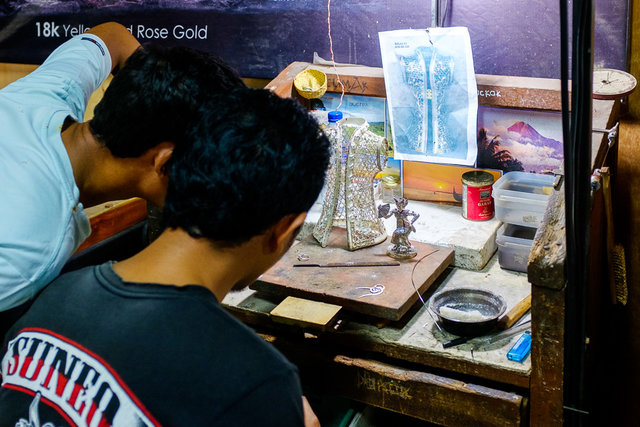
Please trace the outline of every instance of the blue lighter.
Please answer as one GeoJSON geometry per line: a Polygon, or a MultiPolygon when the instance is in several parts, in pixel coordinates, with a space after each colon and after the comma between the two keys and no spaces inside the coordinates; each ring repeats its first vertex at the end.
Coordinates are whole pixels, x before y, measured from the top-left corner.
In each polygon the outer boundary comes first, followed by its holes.
{"type": "Polygon", "coordinates": [[[514,361],[519,362],[523,362],[529,354],[531,347],[531,334],[529,330],[520,337],[507,354],[507,358],[514,361]]]}

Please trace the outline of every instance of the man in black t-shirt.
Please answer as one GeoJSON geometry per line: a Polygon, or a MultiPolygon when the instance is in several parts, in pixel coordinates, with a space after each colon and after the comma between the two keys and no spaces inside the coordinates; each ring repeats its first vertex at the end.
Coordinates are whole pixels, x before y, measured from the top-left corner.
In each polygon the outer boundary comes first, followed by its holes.
{"type": "Polygon", "coordinates": [[[226,312],[219,303],[229,291],[246,287],[278,260],[290,246],[322,186],[329,156],[329,143],[312,118],[293,100],[282,99],[266,91],[242,88],[209,99],[194,118],[188,148],[174,151],[169,167],[169,185],[163,213],[166,230],[143,251],[125,261],[90,267],[63,275],[45,288],[6,336],[1,356],[0,425],[71,425],[104,426],[166,425],[187,426],[301,425],[310,420],[317,422],[302,396],[296,368],[285,357],[226,312]]]}

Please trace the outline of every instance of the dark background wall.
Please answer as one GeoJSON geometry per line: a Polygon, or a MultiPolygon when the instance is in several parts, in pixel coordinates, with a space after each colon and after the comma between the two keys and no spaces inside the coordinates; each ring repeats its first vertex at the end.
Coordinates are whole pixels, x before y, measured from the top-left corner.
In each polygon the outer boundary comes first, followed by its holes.
{"type": "MultiPolygon", "coordinates": [[[[75,29],[85,29],[107,20],[116,20],[129,27],[140,40],[187,45],[217,53],[238,69],[244,77],[271,78],[293,61],[312,61],[314,52],[330,60],[327,20],[327,0],[48,0],[10,0],[0,4],[0,62],[40,63],[46,55],[75,29]],[[183,30],[194,30],[194,39],[183,35],[183,30]]],[[[476,73],[559,78],[559,2],[555,0],[441,0],[442,26],[466,26],[470,32],[476,73]]],[[[332,0],[331,5],[331,19],[335,58],[339,62],[381,66],[377,32],[398,29],[430,27],[431,23],[431,0],[332,0]]],[[[601,67],[625,69],[627,57],[628,0],[596,0],[595,23],[595,65],[601,67]]]]}

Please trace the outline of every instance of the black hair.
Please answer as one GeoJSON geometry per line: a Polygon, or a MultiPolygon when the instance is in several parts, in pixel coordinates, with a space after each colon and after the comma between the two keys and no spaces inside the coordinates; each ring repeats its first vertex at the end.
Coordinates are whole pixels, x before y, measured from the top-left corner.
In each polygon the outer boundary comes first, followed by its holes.
{"type": "Polygon", "coordinates": [[[209,97],[213,93],[224,92],[236,87],[244,87],[244,83],[238,73],[216,56],[193,49],[182,47],[164,47],[156,45],[145,45],[134,52],[114,77],[94,111],[94,116],[90,123],[90,129],[98,141],[109,149],[115,157],[136,157],[163,141],[173,142],[177,146],[183,143],[187,124],[205,97],[209,97]]]}
{"type": "Polygon", "coordinates": [[[234,246],[260,234],[288,214],[296,214],[308,211],[316,199],[322,187],[329,160],[330,143],[318,124],[297,101],[278,97],[265,89],[235,89],[226,95],[216,97],[203,105],[199,119],[190,132],[191,143],[181,152],[174,152],[163,214],[164,224],[171,228],[182,228],[194,237],[206,237],[219,246],[234,246]]]}

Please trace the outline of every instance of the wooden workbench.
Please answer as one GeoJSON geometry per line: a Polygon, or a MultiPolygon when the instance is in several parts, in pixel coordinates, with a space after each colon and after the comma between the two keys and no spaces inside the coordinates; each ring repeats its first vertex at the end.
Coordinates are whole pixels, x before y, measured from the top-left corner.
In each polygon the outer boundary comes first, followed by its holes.
{"type": "MultiPolygon", "coordinates": [[[[441,346],[443,342],[456,337],[437,328],[427,308],[419,302],[399,321],[391,322],[343,311],[339,316],[339,328],[322,331],[275,322],[268,314],[283,298],[270,297],[248,289],[241,292],[229,294],[223,302],[232,313],[269,339],[300,367],[303,383],[362,402],[440,424],[459,425],[479,422],[490,425],[522,425],[526,419],[531,362],[529,358],[522,363],[507,360],[506,354],[519,335],[488,345],[469,343],[446,349],[441,346]]],[[[474,271],[457,268],[449,268],[424,297],[435,292],[456,287],[469,286],[491,290],[503,296],[509,308],[529,294],[530,287],[525,274],[502,270],[494,256],[482,271],[474,271]]],[[[411,286],[411,284],[398,282],[398,286],[411,286]]]]}
{"type": "MultiPolygon", "coordinates": [[[[402,322],[387,324],[357,316],[345,319],[338,330],[323,332],[297,330],[293,327],[274,323],[267,314],[279,301],[253,293],[229,296],[224,302],[232,313],[260,332],[277,346],[301,368],[303,382],[324,385],[326,389],[359,401],[443,425],[519,425],[550,426],[563,424],[564,321],[566,286],[564,270],[566,255],[564,232],[564,187],[561,179],[559,185],[552,195],[542,224],[535,238],[528,271],[513,298],[530,286],[532,297],[532,354],[524,365],[517,366],[501,357],[513,341],[485,351],[474,351],[473,356],[467,345],[447,350],[442,350],[440,332],[436,330],[424,307],[417,305],[402,322]]],[[[478,90],[499,88],[509,97],[478,97],[480,105],[499,106],[556,111],[560,109],[559,81],[477,75],[478,90]]],[[[591,249],[589,254],[591,295],[601,294],[605,276],[603,270],[602,191],[594,191],[593,196],[591,249]]],[[[385,96],[381,69],[365,67],[338,68],[347,93],[374,96],[385,96]]],[[[331,68],[297,62],[292,64],[266,87],[282,96],[300,98],[291,85],[297,73],[309,67],[322,69],[327,74],[329,91],[338,91],[336,76],[331,68]]],[[[493,258],[481,272],[453,268],[430,292],[459,283],[475,284],[490,281],[497,263],[493,258]]],[[[615,170],[616,146],[608,155],[607,134],[594,131],[591,143],[592,171],[608,164],[615,170]]],[[[617,120],[619,104],[613,101],[593,100],[593,129],[610,129],[617,120]]],[[[597,340],[598,307],[588,307],[593,314],[589,332],[593,342],[597,340]]]]}

